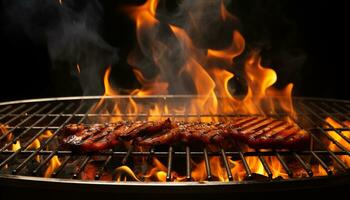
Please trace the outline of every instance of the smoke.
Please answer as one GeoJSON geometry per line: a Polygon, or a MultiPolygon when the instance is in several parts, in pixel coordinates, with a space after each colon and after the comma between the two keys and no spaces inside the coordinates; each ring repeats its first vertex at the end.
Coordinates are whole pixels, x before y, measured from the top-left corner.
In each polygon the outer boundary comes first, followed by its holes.
{"type": "Polygon", "coordinates": [[[308,57],[306,51],[305,52],[307,42],[303,38],[300,25],[300,22],[297,22],[296,11],[300,9],[300,4],[295,1],[280,1],[276,2],[275,0],[252,0],[248,1],[240,0],[233,0],[231,5],[233,13],[240,19],[240,23],[241,31],[245,38],[248,45],[247,46],[246,52],[248,52],[252,49],[259,48],[262,55],[262,65],[274,68],[278,74],[278,87],[284,87],[288,82],[299,83],[301,80],[302,67],[308,67],[309,66],[304,66],[308,57]]]}
{"type": "MultiPolygon", "coordinates": [[[[51,61],[53,67],[52,72],[53,80],[62,83],[62,80],[57,80],[61,74],[69,75],[80,83],[81,89],[84,95],[100,94],[103,93],[102,75],[106,67],[116,62],[118,58],[117,54],[117,50],[105,42],[99,33],[99,28],[103,11],[102,7],[97,0],[81,1],[83,0],[62,0],[62,4],[57,0],[42,0],[20,1],[4,0],[3,4],[5,7],[7,18],[16,26],[20,29],[31,39],[37,43],[47,45],[48,50],[51,61]],[[78,63],[80,67],[79,71],[77,68],[78,63]]],[[[69,82],[63,82],[63,85],[58,86],[63,89],[68,87],[72,87],[69,82]]]]}
{"type": "MultiPolygon", "coordinates": [[[[223,19],[221,7],[222,0],[202,0],[188,1],[184,0],[179,4],[177,12],[170,17],[168,22],[176,25],[183,28],[189,35],[197,47],[201,48],[222,49],[230,45],[232,37],[232,32],[238,29],[239,25],[238,19],[231,15],[226,17],[226,19],[223,19]]],[[[225,7],[231,4],[231,0],[223,0],[225,7]]]]}

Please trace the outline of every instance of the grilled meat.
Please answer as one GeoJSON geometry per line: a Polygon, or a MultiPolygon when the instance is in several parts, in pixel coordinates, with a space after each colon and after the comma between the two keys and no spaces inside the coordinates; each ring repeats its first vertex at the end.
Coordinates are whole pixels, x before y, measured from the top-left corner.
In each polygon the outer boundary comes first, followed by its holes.
{"type": "Polygon", "coordinates": [[[81,124],[70,124],[65,127],[65,131],[68,136],[63,139],[64,143],[72,147],[77,148],[83,151],[96,151],[108,149],[113,147],[118,144],[121,139],[128,140],[148,134],[152,134],[165,129],[170,128],[171,124],[169,119],[161,122],[156,122],[138,121],[134,122],[128,121],[121,121],[116,123],[94,124],[90,126],[85,125],[81,124]]]}
{"type": "Polygon", "coordinates": [[[125,140],[129,140],[146,135],[153,134],[157,132],[161,131],[165,129],[169,129],[171,126],[171,122],[169,118],[167,120],[163,121],[137,121],[130,126],[131,127],[126,130],[122,130],[124,131],[121,133],[120,132],[120,137],[125,140]]]}
{"type": "Polygon", "coordinates": [[[260,117],[251,120],[250,122],[241,124],[236,127],[236,131],[231,132],[232,138],[240,140],[247,144],[249,146],[256,149],[265,148],[271,148],[282,149],[280,148],[292,149],[301,148],[307,145],[310,139],[309,134],[304,130],[300,128],[297,124],[270,118],[260,117]]]}
{"type": "Polygon", "coordinates": [[[177,142],[187,143],[201,142],[205,144],[216,143],[220,143],[224,138],[223,129],[217,127],[222,123],[213,123],[191,122],[177,122],[172,129],[166,130],[159,134],[144,138],[138,138],[137,143],[142,146],[152,146],[162,144],[169,144],[177,142]]]}
{"type": "Polygon", "coordinates": [[[66,132],[71,134],[63,140],[67,144],[78,147],[84,151],[97,151],[111,148],[119,143],[120,140],[128,141],[132,140],[136,144],[142,146],[154,146],[164,144],[182,143],[189,144],[193,143],[212,144],[223,144],[224,141],[231,140],[239,140],[253,148],[288,148],[293,149],[305,146],[309,140],[309,134],[304,130],[300,128],[297,124],[266,117],[237,117],[225,122],[213,122],[209,123],[201,122],[177,122],[173,123],[168,119],[164,121],[138,121],[134,122],[128,121],[123,121],[116,123],[96,124],[88,126],[81,124],[72,124],[65,127],[66,132]]]}
{"type": "Polygon", "coordinates": [[[300,148],[306,146],[309,141],[309,134],[294,123],[289,123],[286,121],[277,120],[272,118],[260,117],[237,117],[228,122],[208,123],[195,122],[189,123],[182,122],[176,123],[172,129],[165,131],[160,134],[142,139],[138,139],[137,143],[142,146],[153,146],[163,144],[170,144],[176,142],[187,143],[201,142],[205,144],[223,144],[224,141],[228,139],[232,139],[241,141],[250,147],[259,149],[262,148],[287,148],[291,149],[300,148]]]}

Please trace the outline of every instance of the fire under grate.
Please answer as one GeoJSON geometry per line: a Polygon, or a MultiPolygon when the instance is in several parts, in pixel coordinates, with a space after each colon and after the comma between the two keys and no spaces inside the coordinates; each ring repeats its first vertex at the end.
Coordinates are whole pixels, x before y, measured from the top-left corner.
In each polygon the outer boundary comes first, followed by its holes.
{"type": "MultiPolygon", "coordinates": [[[[297,113],[297,124],[311,134],[310,148],[298,151],[286,150],[249,150],[237,141],[232,149],[183,146],[164,146],[145,149],[128,145],[102,152],[90,153],[76,152],[62,148],[58,140],[64,126],[70,123],[91,123],[107,121],[112,118],[137,119],[149,119],[149,117],[168,118],[175,120],[200,119],[215,117],[227,120],[232,117],[241,116],[245,114],[224,115],[198,114],[180,114],[175,112],[159,113],[153,116],[148,112],[130,113],[106,113],[103,106],[99,109],[94,109],[99,102],[101,97],[75,97],[40,99],[6,102],[0,104],[0,123],[2,127],[0,138],[0,172],[1,182],[10,182],[14,180],[54,182],[58,180],[62,183],[68,183],[120,185],[167,185],[171,184],[190,185],[194,184],[205,185],[217,184],[242,185],[264,183],[296,183],[307,180],[313,181],[322,179],[338,181],[342,179],[349,180],[350,155],[350,102],[337,100],[306,98],[294,98],[294,106],[297,113]],[[152,168],[157,169],[150,175],[152,168]]],[[[120,96],[116,97],[104,97],[108,100],[119,101],[132,99],[139,104],[152,107],[154,102],[171,107],[172,103],[186,102],[194,96],[159,96],[141,97],[120,96]]],[[[277,118],[282,118],[287,114],[277,112],[270,116],[277,118]]]]}

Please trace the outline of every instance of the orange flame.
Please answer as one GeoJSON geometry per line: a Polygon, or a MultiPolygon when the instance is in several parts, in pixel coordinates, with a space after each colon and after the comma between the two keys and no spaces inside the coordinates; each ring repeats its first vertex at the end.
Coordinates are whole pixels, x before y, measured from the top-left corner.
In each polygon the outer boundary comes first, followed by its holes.
{"type": "MultiPolygon", "coordinates": [[[[172,94],[172,87],[184,79],[192,80],[193,90],[198,97],[193,99],[185,105],[177,107],[169,107],[161,102],[146,106],[139,104],[136,98],[129,97],[125,106],[119,102],[113,102],[112,111],[108,110],[101,112],[120,114],[136,114],[143,113],[150,114],[148,120],[160,120],[164,114],[228,114],[272,114],[281,109],[295,118],[295,113],[293,109],[292,94],[293,84],[288,84],[282,91],[272,88],[277,80],[277,74],[273,69],[261,66],[262,59],[258,51],[251,52],[244,62],[244,67],[247,86],[247,93],[243,98],[235,96],[231,91],[230,80],[237,78],[233,72],[237,64],[234,60],[243,53],[245,48],[245,40],[239,31],[233,30],[232,41],[229,47],[222,49],[204,49],[197,47],[186,30],[177,25],[167,25],[169,29],[169,38],[175,39],[181,50],[181,63],[178,70],[173,75],[176,79],[170,79],[163,74],[175,60],[167,60],[167,52],[171,52],[171,48],[158,37],[160,28],[165,26],[157,17],[158,0],[148,0],[143,5],[127,9],[136,25],[136,33],[139,51],[160,70],[152,79],[145,78],[136,56],[133,51],[128,58],[128,62],[133,68],[133,73],[142,87],[132,90],[129,94],[139,97],[145,97],[151,95],[161,95],[172,94]],[[277,105],[268,96],[273,96],[273,100],[277,100],[277,105]]],[[[153,157],[152,168],[142,177],[147,181],[166,181],[166,167],[157,159],[153,157]]],[[[210,160],[212,176],[221,181],[228,181],[226,171],[218,157],[212,157],[210,160]]],[[[281,164],[277,158],[273,156],[265,159],[273,174],[273,178],[279,177],[288,178],[281,164]]],[[[228,159],[232,174],[239,180],[243,180],[245,176],[244,166],[241,162],[228,159]]],[[[259,158],[248,156],[246,160],[250,167],[252,172],[266,176],[267,175],[259,158]]],[[[205,180],[205,162],[194,163],[194,169],[191,174],[194,180],[199,181],[205,180]]],[[[110,66],[105,73],[104,80],[105,92],[104,97],[118,95],[118,90],[114,89],[109,82],[111,71],[110,66]]],[[[117,169],[120,175],[117,179],[121,181],[131,178],[137,180],[141,175],[136,176],[129,167],[123,166],[117,169]]],[[[223,1],[220,3],[220,17],[223,22],[236,19],[226,9],[223,1]]],[[[180,181],[185,178],[171,171],[172,180],[180,181]]],[[[201,121],[217,121],[218,117],[201,117],[201,121]]],[[[96,107],[101,106],[107,100],[103,97],[96,107]]],[[[110,121],[118,121],[123,117],[112,117],[110,121]]],[[[182,94],[183,91],[175,91],[174,94],[182,94]]]]}
{"type": "MultiPolygon", "coordinates": [[[[0,124],[0,136],[1,136],[6,133],[7,133],[6,137],[6,141],[8,142],[12,141],[14,137],[13,136],[12,132],[9,132],[8,130],[8,126],[3,124],[0,124]]],[[[20,141],[18,139],[13,145],[12,143],[10,150],[15,151],[19,150],[21,147],[20,141]]]]}
{"type": "Polygon", "coordinates": [[[103,95],[108,96],[114,96],[119,94],[114,90],[109,81],[109,79],[111,72],[111,66],[109,66],[106,70],[104,77],[104,78],[105,94],[103,95]]]}
{"type": "Polygon", "coordinates": [[[51,177],[52,173],[60,166],[61,166],[61,163],[58,157],[59,156],[54,155],[56,156],[53,156],[50,160],[49,165],[46,170],[44,174],[44,177],[51,177]]]}
{"type": "Polygon", "coordinates": [[[233,20],[236,18],[229,12],[227,10],[224,3],[224,0],[221,0],[220,9],[221,13],[220,11],[222,21],[233,20]]]}
{"type": "MultiPolygon", "coordinates": [[[[166,182],[167,170],[167,169],[158,159],[154,157],[153,160],[153,167],[142,177],[146,180],[144,181],[153,181],[166,182]]],[[[179,176],[176,172],[172,171],[171,174],[171,179],[176,182],[179,182],[185,180],[185,177],[183,176],[179,176]]]]}
{"type": "Polygon", "coordinates": [[[20,141],[18,139],[15,144],[12,144],[12,151],[16,151],[20,149],[21,147],[20,141]]]}
{"type": "Polygon", "coordinates": [[[243,37],[238,31],[234,31],[233,33],[232,42],[231,46],[229,48],[222,50],[218,50],[208,49],[208,56],[207,54],[208,59],[214,59],[222,61],[224,61],[227,66],[231,66],[233,63],[233,59],[238,56],[244,51],[245,45],[245,41],[243,37]]]}
{"type": "Polygon", "coordinates": [[[247,77],[248,85],[248,92],[247,96],[243,99],[244,104],[247,109],[248,113],[253,114],[262,114],[259,108],[262,101],[266,96],[266,90],[272,86],[277,80],[277,75],[275,71],[271,69],[262,67],[260,63],[261,63],[261,58],[257,52],[252,52],[245,64],[245,68],[247,77]]]}
{"type": "Polygon", "coordinates": [[[119,183],[124,175],[124,179],[125,181],[127,180],[125,175],[127,175],[132,178],[132,180],[136,181],[140,181],[129,167],[124,165],[125,166],[121,166],[119,167],[115,170],[116,172],[116,177],[117,183],[118,181],[119,183]]]}
{"type": "MultiPolygon", "coordinates": [[[[228,48],[221,50],[207,49],[206,54],[203,54],[203,50],[198,48],[193,44],[192,40],[185,30],[175,25],[168,25],[174,35],[179,43],[185,56],[185,61],[179,72],[178,77],[189,77],[193,80],[193,84],[195,89],[195,94],[202,97],[194,100],[190,103],[189,109],[184,109],[189,113],[195,114],[202,113],[212,114],[241,112],[246,113],[258,113],[265,114],[261,108],[263,103],[268,95],[276,96],[281,108],[292,115],[294,113],[291,96],[293,85],[288,85],[285,90],[281,91],[272,88],[273,84],[277,81],[277,76],[275,71],[269,68],[262,67],[261,62],[261,58],[257,51],[253,51],[247,59],[245,63],[245,69],[248,85],[248,94],[241,100],[232,95],[229,88],[229,81],[235,76],[229,69],[234,63],[234,59],[244,51],[245,45],[245,41],[242,35],[237,31],[233,31],[232,38],[232,44],[228,48]],[[226,97],[222,99],[217,97],[226,97]]],[[[173,61],[160,61],[159,58],[164,59],[162,48],[169,48],[166,44],[162,44],[157,38],[159,20],[156,17],[156,12],[159,1],[153,0],[148,0],[145,4],[128,9],[136,23],[137,39],[141,52],[149,58],[153,60],[156,65],[163,65],[173,61]]],[[[165,94],[169,93],[168,89],[171,84],[177,83],[167,82],[165,77],[160,74],[156,76],[153,80],[146,80],[139,69],[133,68],[134,73],[142,88],[133,90],[130,94],[140,96],[165,94]]],[[[220,7],[220,11],[222,21],[231,20],[235,19],[226,9],[223,1],[221,1],[220,7]]],[[[130,100],[132,110],[140,112],[142,109],[132,100],[130,100]]],[[[129,57],[129,63],[136,64],[135,58],[132,53],[129,57]]],[[[106,92],[105,95],[111,95],[112,91],[110,85],[105,80],[105,86],[111,89],[110,92],[106,92]]],[[[217,120],[216,118],[202,118],[203,121],[208,121],[217,120]]],[[[269,112],[275,111],[274,105],[270,104],[269,112]]],[[[109,75],[108,68],[105,74],[109,75]]],[[[161,70],[165,70],[163,66],[161,70]]]]}
{"type": "Polygon", "coordinates": [[[81,69],[80,71],[80,65],[78,63],[76,66],[78,74],[80,74],[81,69]]]}
{"type": "Polygon", "coordinates": [[[313,165],[311,168],[312,172],[313,170],[314,176],[326,176],[327,174],[326,170],[320,165],[313,165]]]}
{"type": "MultiPolygon", "coordinates": [[[[47,130],[43,133],[30,144],[27,146],[26,150],[35,149],[39,149],[41,146],[41,141],[48,138],[52,136],[52,132],[49,130],[47,130]]],[[[40,162],[41,159],[39,155],[36,156],[36,161],[39,162],[40,162]]]]}
{"type": "MultiPolygon", "coordinates": [[[[337,133],[334,131],[327,131],[330,137],[331,137],[336,141],[346,148],[349,152],[350,148],[350,143],[349,143],[345,140],[337,133]]],[[[341,124],[340,124],[330,117],[328,117],[324,120],[335,129],[343,128],[341,124]]],[[[344,155],[338,157],[347,165],[350,166],[350,156],[344,155]]],[[[331,151],[338,151],[340,150],[335,144],[331,142],[328,147],[331,151]]],[[[350,138],[350,131],[341,131],[345,137],[350,138]]],[[[347,121],[345,121],[344,124],[349,127],[350,127],[350,123],[347,121]]]]}

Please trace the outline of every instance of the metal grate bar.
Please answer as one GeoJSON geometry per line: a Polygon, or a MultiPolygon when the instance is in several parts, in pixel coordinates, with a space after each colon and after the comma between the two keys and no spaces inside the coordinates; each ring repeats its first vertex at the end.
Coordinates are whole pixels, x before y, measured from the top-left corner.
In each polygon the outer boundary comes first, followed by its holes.
{"type": "MultiPolygon", "coordinates": [[[[332,106],[337,108],[339,112],[337,113],[344,113],[345,116],[347,116],[345,114],[350,114],[350,110],[346,109],[343,107],[338,104],[340,103],[333,102],[332,106]]],[[[349,118],[350,117],[346,118],[349,119],[349,118]]]]}
{"type": "Polygon", "coordinates": [[[306,163],[305,162],[297,153],[293,152],[294,157],[297,159],[304,169],[309,176],[310,177],[314,176],[313,175],[313,173],[309,165],[306,163]]]}
{"type": "Polygon", "coordinates": [[[252,178],[252,174],[249,166],[242,152],[240,152],[239,155],[242,161],[244,168],[246,172],[246,177],[247,179],[251,179],[252,178]]]}
{"type": "Polygon", "coordinates": [[[341,167],[346,170],[348,168],[346,164],[336,156],[333,152],[328,150],[326,146],[313,134],[311,134],[311,135],[316,142],[317,140],[317,144],[318,142],[320,146],[327,150],[327,151],[332,158],[339,164],[340,164],[341,167]]]}
{"type": "Polygon", "coordinates": [[[230,181],[233,181],[233,177],[228,163],[225,152],[223,148],[221,148],[221,157],[223,161],[226,171],[228,178],[230,181]]]}
{"type": "MultiPolygon", "coordinates": [[[[17,136],[12,139],[13,140],[9,142],[4,145],[0,150],[0,152],[4,151],[6,149],[12,144],[14,144],[30,130],[30,128],[27,129],[17,136]]],[[[0,138],[0,141],[13,131],[15,129],[17,128],[14,128],[14,129],[9,131],[0,138]]],[[[19,128],[17,127],[24,123],[30,119],[30,117],[27,118],[21,122],[15,127],[19,128]]],[[[45,117],[43,117],[41,118],[35,122],[34,122],[33,126],[34,126],[42,121],[45,117]]],[[[36,112],[39,112],[45,109],[51,105],[49,104],[47,104],[47,105],[43,107],[39,110],[36,112]]]]}
{"type": "Polygon", "coordinates": [[[333,173],[333,172],[326,164],[318,155],[313,152],[312,153],[312,154],[316,159],[322,167],[327,173],[328,175],[332,175],[333,173]]]}
{"type": "Polygon", "coordinates": [[[265,171],[270,179],[274,176],[273,175],[270,168],[269,167],[266,161],[260,153],[260,151],[258,157],[261,162],[261,163],[263,166],[265,171]]]}
{"type": "Polygon", "coordinates": [[[126,165],[130,156],[134,149],[134,147],[135,146],[131,145],[128,150],[125,156],[122,161],[122,165],[126,165]]]}
{"type": "MultiPolygon", "coordinates": [[[[58,134],[61,129],[75,116],[73,115],[72,116],[66,119],[61,125],[45,143],[45,144],[40,147],[36,152],[36,154],[49,144],[58,134]]],[[[53,151],[52,151],[48,157],[49,159],[45,159],[43,163],[42,161],[37,168],[33,170],[32,174],[37,174],[40,169],[48,162],[50,158],[51,158],[58,152],[58,148],[57,148],[53,151]]],[[[84,103],[83,103],[78,106],[78,107],[73,113],[73,114],[78,112],[86,104],[84,103]]]]}
{"type": "Polygon", "coordinates": [[[80,164],[78,168],[73,175],[72,179],[73,177],[73,179],[77,179],[78,177],[84,169],[88,162],[91,158],[91,156],[86,156],[82,163],[80,164]]]}
{"type": "MultiPolygon", "coordinates": [[[[135,117],[139,118],[152,116],[156,117],[159,115],[150,115],[149,113],[131,114],[123,114],[107,113],[109,114],[98,113],[102,110],[94,110],[95,113],[91,113],[93,106],[88,105],[86,101],[82,103],[77,99],[73,101],[66,100],[72,107],[56,113],[53,108],[47,112],[44,111],[44,106],[47,109],[58,105],[60,101],[43,104],[38,102],[34,105],[30,104],[18,104],[18,106],[9,106],[0,108],[0,119],[4,119],[11,123],[18,120],[18,124],[6,127],[10,130],[22,131],[16,138],[23,140],[30,133],[32,137],[26,140],[22,148],[16,151],[7,150],[0,152],[0,156],[4,156],[7,163],[18,155],[21,155],[24,159],[19,165],[12,170],[12,174],[16,174],[21,170],[32,160],[38,155],[42,155],[46,158],[41,161],[33,172],[38,176],[38,173],[55,156],[59,157],[61,161],[61,165],[53,172],[52,177],[57,177],[60,172],[65,172],[71,170],[70,162],[78,156],[78,162],[72,162],[72,164],[79,163],[78,167],[71,173],[61,173],[62,177],[73,175],[73,179],[80,179],[82,173],[90,161],[94,160],[96,155],[102,161],[96,170],[95,179],[100,180],[106,170],[112,170],[107,167],[115,155],[122,159],[122,164],[127,164],[133,156],[138,156],[144,158],[146,155],[148,163],[153,156],[158,156],[167,159],[166,181],[172,181],[172,170],[177,167],[175,162],[178,157],[185,160],[185,164],[186,168],[183,167],[187,181],[191,181],[193,177],[191,173],[193,169],[191,158],[198,157],[204,158],[206,174],[206,179],[212,180],[210,156],[220,156],[222,163],[222,168],[225,168],[227,176],[230,181],[238,179],[232,175],[231,168],[228,158],[238,159],[245,171],[247,180],[253,178],[249,164],[247,161],[249,156],[257,156],[263,167],[268,177],[272,179],[274,175],[266,157],[264,156],[274,156],[281,165],[283,170],[288,174],[288,177],[292,178],[297,175],[292,169],[289,162],[290,157],[301,165],[301,170],[305,170],[309,177],[313,177],[313,169],[314,165],[309,161],[303,160],[302,156],[306,155],[310,155],[316,163],[330,175],[339,171],[333,171],[334,164],[339,164],[340,169],[348,169],[341,156],[345,155],[349,156],[350,152],[339,142],[330,136],[327,131],[334,131],[348,143],[350,140],[342,131],[350,131],[350,127],[346,127],[341,121],[341,119],[350,119],[345,113],[349,113],[347,105],[325,101],[307,101],[303,104],[303,99],[297,100],[298,104],[297,109],[304,108],[303,112],[297,112],[301,118],[305,118],[305,122],[311,122],[313,126],[307,129],[316,145],[320,146],[321,150],[305,150],[296,152],[292,151],[280,150],[255,151],[247,152],[242,150],[225,151],[222,147],[217,151],[209,151],[205,148],[201,151],[193,151],[192,147],[186,146],[185,150],[175,151],[172,146],[166,151],[155,151],[152,147],[149,152],[136,151],[136,146],[132,146],[126,150],[109,151],[86,153],[88,152],[76,152],[69,150],[65,150],[60,147],[47,150],[43,150],[52,142],[57,138],[63,127],[73,119],[79,123],[84,122],[87,117],[98,117],[103,120],[104,117],[122,116],[123,118],[127,118],[135,117]],[[46,130],[54,130],[54,134],[45,141],[38,150],[28,150],[27,147],[41,135],[46,130]],[[322,127],[322,124],[317,124],[319,120],[324,122],[323,114],[331,117],[338,123],[343,126],[342,128],[326,127],[322,127]],[[335,144],[339,149],[339,151],[333,151],[320,140],[318,133],[322,134],[329,141],[335,144]],[[34,123],[27,125],[17,119],[23,119],[30,123],[30,118],[36,120],[34,123]],[[43,126],[38,125],[48,117],[52,117],[48,123],[43,126]],[[71,113],[66,112],[76,106],[81,106],[71,113]],[[28,113],[36,108],[40,108],[40,112],[28,113]],[[61,118],[63,122],[62,124],[55,125],[61,118]],[[9,113],[2,113],[10,111],[9,113]]],[[[252,115],[236,114],[229,115],[223,114],[214,115],[210,114],[189,114],[185,112],[187,114],[166,114],[162,113],[158,116],[164,118],[164,117],[179,118],[183,118],[222,117],[226,119],[231,117],[244,116],[252,117],[252,115]]],[[[270,116],[278,119],[286,115],[278,113],[270,116]]],[[[166,104],[166,98],[159,100],[166,104]]],[[[97,101],[93,101],[91,105],[96,105],[97,101]]],[[[95,122],[89,119],[87,124],[95,122]]],[[[253,116],[262,116],[261,113],[253,116]]],[[[0,165],[5,165],[4,160],[0,165]]],[[[241,143],[237,142],[239,147],[241,143]]],[[[5,144],[9,146],[11,143],[5,144]]]]}
{"type": "Polygon", "coordinates": [[[171,181],[171,177],[172,179],[171,174],[172,167],[173,155],[173,148],[174,147],[170,146],[168,152],[168,157],[167,168],[167,172],[166,179],[167,181],[171,181]]]}
{"type": "MultiPolygon", "coordinates": [[[[59,155],[66,155],[70,154],[85,155],[89,154],[94,155],[99,155],[106,156],[110,155],[119,156],[124,156],[128,153],[124,151],[102,152],[76,152],[69,150],[58,150],[56,153],[59,155]]],[[[133,151],[130,156],[147,156],[151,155],[167,157],[168,153],[169,152],[161,151],[147,152],[141,151],[133,151]]],[[[263,156],[275,156],[275,151],[265,151],[263,152],[244,152],[244,156],[246,157],[262,155],[263,156]]],[[[311,155],[311,152],[314,152],[320,155],[331,155],[327,150],[314,150],[312,151],[298,151],[298,155],[311,155]]],[[[205,155],[203,151],[191,151],[190,154],[194,156],[201,156],[205,155]]],[[[221,156],[221,152],[214,151],[212,152],[207,152],[207,156],[221,156]]],[[[38,153],[40,155],[47,155],[51,154],[54,150],[43,150],[38,153]]],[[[177,156],[186,156],[186,152],[180,151],[173,151],[173,154],[177,156]]],[[[239,156],[240,152],[225,152],[226,156],[239,156]]],[[[288,151],[277,151],[282,156],[290,156],[292,153],[288,151]]],[[[38,150],[25,150],[20,153],[26,155],[30,154],[38,150]]],[[[3,155],[11,155],[15,151],[7,151],[0,153],[3,155]]],[[[348,155],[344,152],[333,152],[334,155],[348,155]]]]}
{"type": "Polygon", "coordinates": [[[108,164],[112,158],[111,154],[110,156],[107,157],[107,158],[100,169],[96,174],[95,176],[95,180],[99,180],[103,174],[103,173],[105,170],[108,164]]]}
{"type": "MultiPolygon", "coordinates": [[[[91,117],[99,117],[103,118],[114,117],[123,117],[131,119],[134,119],[138,117],[140,118],[144,118],[149,117],[149,113],[129,114],[120,114],[114,113],[106,114],[102,113],[100,114],[94,113],[90,113],[86,116],[91,117]]],[[[187,114],[186,113],[186,117],[191,118],[200,117],[198,118],[211,117],[225,118],[230,117],[250,117],[254,116],[258,117],[264,115],[258,114],[200,114],[202,115],[194,114],[187,114]]],[[[184,114],[161,114],[163,115],[156,114],[152,114],[152,117],[164,117],[168,118],[172,117],[179,118],[184,118],[185,116],[184,114]]],[[[39,113],[35,114],[27,114],[27,116],[34,116],[39,117],[44,115],[46,115],[42,113],[39,113]]],[[[86,114],[77,113],[79,114],[74,115],[77,117],[82,117],[86,114]]],[[[72,115],[73,114],[66,113],[61,116],[68,117],[72,115]]],[[[272,117],[280,116],[281,115],[274,114],[268,115],[272,117]]],[[[12,117],[13,116],[18,116],[18,114],[10,114],[6,116],[8,116],[12,117]]],[[[54,117],[58,115],[59,114],[50,114],[49,117],[54,117]]],[[[1,113],[0,116],[2,115],[1,113]]]]}
{"type": "MultiPolygon", "coordinates": [[[[350,120],[350,119],[347,115],[343,114],[343,112],[339,110],[337,109],[339,109],[336,104],[333,104],[333,106],[328,105],[324,102],[322,102],[319,104],[325,107],[330,110],[332,110],[333,113],[332,113],[325,111],[327,114],[333,118],[335,118],[333,119],[343,127],[347,127],[344,123],[340,121],[338,117],[334,116],[336,115],[334,114],[339,115],[348,120],[350,120]]],[[[315,104],[312,104],[315,106],[319,108],[319,109],[323,109],[324,110],[322,107],[315,104]]]]}
{"type": "MultiPolygon", "coordinates": [[[[0,117],[0,121],[1,120],[9,116],[19,110],[23,108],[24,107],[25,107],[24,103],[23,105],[21,105],[14,109],[8,113],[0,117]]],[[[4,122],[6,123],[2,123],[4,124],[8,124],[8,122],[4,122]]],[[[15,116],[17,116],[16,114],[15,116]]]]}
{"type": "MultiPolygon", "coordinates": [[[[350,144],[350,139],[343,134],[342,132],[335,128],[324,119],[320,118],[317,114],[318,119],[319,119],[325,123],[330,127],[331,127],[331,129],[343,138],[346,142],[350,144]]],[[[322,108],[314,104],[312,104],[312,105],[320,110],[321,110],[329,116],[331,116],[333,120],[334,120],[338,123],[344,127],[344,125],[336,118],[338,117],[336,117],[330,113],[326,111],[322,108]]],[[[312,111],[312,112],[315,116],[315,112],[312,111]]]]}
{"type": "Polygon", "coordinates": [[[69,157],[68,155],[65,159],[57,169],[52,173],[51,177],[56,177],[60,174],[67,164],[71,158],[70,154],[69,157]]]}
{"type": "MultiPolygon", "coordinates": [[[[32,116],[26,118],[25,119],[16,125],[11,129],[4,133],[3,134],[0,138],[0,141],[7,137],[8,134],[12,132],[21,125],[28,121],[32,116]]],[[[19,118],[26,115],[25,114],[25,113],[31,110],[32,110],[38,106],[37,104],[25,110],[20,114],[6,122],[3,124],[7,124],[6,125],[19,118]]]]}
{"type": "MultiPolygon", "coordinates": [[[[4,150],[9,147],[12,143],[14,143],[26,134],[31,128],[39,123],[43,120],[44,120],[46,116],[42,116],[42,117],[32,124],[33,125],[22,132],[22,133],[17,136],[10,142],[5,145],[4,146],[0,151],[0,152],[4,150]]],[[[28,142],[17,151],[20,151],[28,147],[40,134],[38,135],[33,136],[29,142],[28,142]]],[[[50,113],[58,109],[62,104],[59,104],[52,109],[48,112],[50,113]]],[[[45,105],[42,109],[46,109],[49,105],[48,103],[46,107],[45,105]]],[[[1,165],[0,163],[0,167],[1,169],[1,165]]]]}
{"type": "Polygon", "coordinates": [[[284,169],[287,173],[289,177],[293,177],[293,173],[292,171],[288,166],[281,156],[278,152],[276,152],[276,156],[279,161],[282,165],[284,169]]]}
{"type": "Polygon", "coordinates": [[[203,151],[205,162],[206,172],[207,176],[207,180],[211,180],[212,178],[211,172],[211,168],[208,156],[208,153],[206,148],[204,148],[203,151]]]}
{"type": "MultiPolygon", "coordinates": [[[[40,147],[29,156],[19,165],[11,172],[14,174],[18,173],[25,165],[26,163],[37,155],[38,155],[39,151],[40,151],[49,143],[47,142],[49,139],[43,144],[41,144],[40,147]]],[[[56,116],[55,118],[50,121],[46,127],[42,127],[42,129],[34,136],[26,143],[30,143],[29,144],[32,142],[46,130],[49,130],[50,125],[51,125],[56,122],[59,118],[59,116],[56,116]]],[[[71,102],[65,109],[66,110],[70,109],[73,105],[71,102]]],[[[65,111],[63,110],[61,113],[62,113],[65,111]]],[[[49,137],[52,138],[52,137],[53,136],[49,137]]]]}
{"type": "MultiPolygon", "coordinates": [[[[22,146],[21,147],[21,148],[16,151],[6,159],[0,164],[0,168],[1,168],[18,154],[22,151],[26,149],[27,149],[27,147],[43,133],[46,129],[44,128],[41,130],[30,139],[27,143],[22,146]]],[[[16,174],[19,169],[23,167],[23,164],[21,164],[15,168],[12,172],[12,174],[16,174]]],[[[63,105],[63,103],[60,103],[49,112],[52,112],[57,109],[63,105]]],[[[26,133],[26,132],[31,129],[29,128],[26,130],[19,136],[17,137],[20,137],[26,133]]],[[[55,122],[58,118],[56,118],[49,122],[49,125],[55,122]]],[[[28,160],[32,158],[30,157],[26,158],[28,159],[28,160]]],[[[37,120],[40,121],[42,120],[37,120]]],[[[7,148],[6,146],[5,149],[7,148]]]]}
{"type": "Polygon", "coordinates": [[[149,155],[147,157],[148,162],[151,162],[154,155],[155,150],[154,149],[152,146],[149,150],[149,155]]]}
{"type": "MultiPolygon", "coordinates": [[[[313,139],[323,148],[327,151],[330,155],[343,169],[347,169],[348,168],[346,164],[341,160],[331,151],[317,138],[314,134],[315,133],[309,132],[313,139]]],[[[305,116],[305,118],[316,126],[319,131],[325,135],[328,139],[334,143],[345,152],[349,155],[349,152],[341,145],[326,133],[325,132],[322,128],[318,126],[317,125],[314,121],[309,118],[310,117],[305,116]]],[[[301,102],[300,101],[300,105],[304,107],[309,110],[311,109],[306,106],[306,105],[301,102]]],[[[317,115],[316,112],[315,114],[317,115]]]]}
{"type": "Polygon", "coordinates": [[[187,181],[190,181],[191,179],[191,170],[190,159],[191,161],[190,152],[190,147],[188,146],[186,146],[186,177],[187,181]]]}
{"type": "MultiPolygon", "coordinates": [[[[323,107],[324,106],[330,109],[334,112],[341,116],[347,120],[350,121],[350,117],[349,117],[342,112],[348,112],[347,110],[343,111],[340,110],[343,108],[338,107],[339,105],[335,103],[331,104],[333,105],[332,107],[323,102],[321,103],[323,107]]],[[[337,121],[341,125],[347,129],[350,129],[350,127],[346,126],[343,122],[337,121]]]]}
{"type": "Polygon", "coordinates": [[[0,110],[0,113],[2,113],[6,111],[12,107],[13,106],[9,105],[0,110]]]}

